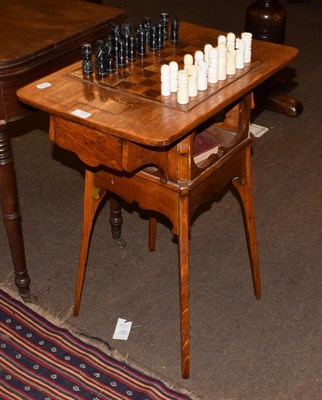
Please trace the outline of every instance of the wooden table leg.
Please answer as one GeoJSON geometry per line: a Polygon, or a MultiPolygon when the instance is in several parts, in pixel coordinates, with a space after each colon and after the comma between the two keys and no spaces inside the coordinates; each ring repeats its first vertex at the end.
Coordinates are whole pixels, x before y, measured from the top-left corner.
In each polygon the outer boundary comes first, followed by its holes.
{"type": "Polygon", "coordinates": [[[101,191],[94,186],[94,173],[86,169],[85,174],[84,204],[83,213],[83,220],[82,235],[80,255],[78,266],[78,270],[73,313],[75,317],[79,314],[80,304],[86,268],[90,239],[95,215],[98,207],[105,195],[105,191],[101,191]]]}
{"type": "Polygon", "coordinates": [[[254,292],[257,299],[260,299],[261,295],[260,272],[259,267],[258,248],[256,236],[254,212],[254,208],[252,186],[251,152],[250,146],[247,146],[245,156],[243,168],[244,170],[242,176],[232,180],[233,184],[237,190],[241,199],[245,224],[246,234],[249,254],[253,280],[254,292]]]}
{"type": "Polygon", "coordinates": [[[116,243],[120,248],[125,248],[126,244],[125,240],[121,238],[123,220],[122,215],[122,209],[121,205],[119,201],[113,197],[111,197],[110,200],[110,216],[109,220],[111,227],[112,238],[113,238],[116,243]]]}
{"type": "Polygon", "coordinates": [[[189,378],[190,372],[190,319],[189,296],[189,234],[188,201],[188,195],[185,195],[179,198],[179,265],[180,287],[180,310],[181,332],[181,370],[183,378],[189,378]]]}
{"type": "Polygon", "coordinates": [[[0,201],[2,210],[2,214],[9,244],[10,249],[14,266],[15,278],[15,282],[18,288],[20,296],[26,301],[36,301],[35,296],[31,296],[30,291],[30,278],[27,271],[20,212],[13,157],[11,149],[10,139],[5,119],[1,118],[4,113],[0,107],[0,194],[0,201]]]}

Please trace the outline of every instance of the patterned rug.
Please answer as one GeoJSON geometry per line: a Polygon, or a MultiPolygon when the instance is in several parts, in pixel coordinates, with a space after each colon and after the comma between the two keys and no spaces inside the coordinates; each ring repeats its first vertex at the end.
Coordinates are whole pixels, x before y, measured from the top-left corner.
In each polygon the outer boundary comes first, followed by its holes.
{"type": "Polygon", "coordinates": [[[151,374],[144,372],[127,361],[116,358],[107,351],[85,341],[67,329],[56,326],[52,321],[40,315],[38,308],[32,306],[28,307],[11,293],[0,289],[0,398],[7,400],[32,400],[36,399],[49,400],[81,399],[100,400],[125,400],[187,400],[198,399],[185,391],[180,390],[151,374]]]}

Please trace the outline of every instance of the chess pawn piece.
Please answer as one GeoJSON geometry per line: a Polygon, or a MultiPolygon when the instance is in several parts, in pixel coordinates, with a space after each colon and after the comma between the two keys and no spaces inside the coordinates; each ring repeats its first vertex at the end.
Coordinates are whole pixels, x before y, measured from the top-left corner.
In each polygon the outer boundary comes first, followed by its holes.
{"type": "Polygon", "coordinates": [[[178,68],[178,64],[176,61],[172,61],[169,63],[170,73],[170,91],[173,93],[177,92],[178,68]]]}
{"type": "Polygon", "coordinates": [[[227,39],[225,35],[219,35],[217,41],[218,46],[223,43],[226,45],[227,39]]]}
{"type": "Polygon", "coordinates": [[[200,60],[197,66],[198,70],[197,83],[197,87],[198,91],[203,91],[207,90],[208,85],[207,76],[207,65],[204,60],[200,60]]]}
{"type": "Polygon", "coordinates": [[[242,32],[241,37],[244,41],[245,45],[244,60],[245,63],[250,63],[251,61],[252,43],[252,33],[248,32],[242,32]]]}
{"type": "Polygon", "coordinates": [[[188,81],[188,75],[187,71],[183,70],[179,70],[178,73],[178,82],[177,101],[178,103],[183,105],[189,103],[188,81]]]}
{"type": "Polygon", "coordinates": [[[194,55],[194,61],[195,65],[197,65],[198,66],[200,62],[204,62],[204,54],[201,50],[197,50],[194,55]]]}
{"type": "Polygon", "coordinates": [[[205,44],[204,49],[204,60],[206,63],[208,69],[209,63],[209,52],[212,48],[213,46],[210,44],[205,44]]]}
{"type": "Polygon", "coordinates": [[[228,45],[227,43],[227,51],[226,70],[226,74],[229,75],[234,75],[236,72],[236,52],[234,46],[230,44],[228,45]]]}
{"type": "Polygon", "coordinates": [[[197,80],[198,78],[198,67],[195,65],[191,65],[189,66],[188,83],[188,93],[189,97],[196,97],[198,94],[198,84],[197,80]]]}
{"type": "Polygon", "coordinates": [[[170,96],[171,92],[170,81],[170,68],[168,64],[163,64],[161,67],[161,95],[164,96],[170,96]]]}
{"type": "Polygon", "coordinates": [[[245,47],[245,43],[243,39],[239,38],[237,38],[236,41],[236,69],[243,69],[244,67],[244,59],[245,47]]]}
{"type": "Polygon", "coordinates": [[[193,56],[190,54],[185,54],[183,59],[184,67],[184,71],[185,69],[188,73],[188,75],[190,74],[189,70],[191,65],[193,65],[193,56]]]}
{"type": "Polygon", "coordinates": [[[226,41],[227,47],[230,46],[235,47],[235,41],[236,37],[234,33],[233,32],[229,32],[226,37],[226,41]]]}
{"type": "Polygon", "coordinates": [[[138,55],[142,57],[145,57],[146,55],[146,37],[145,32],[142,28],[139,32],[138,49],[138,55]]]}
{"type": "Polygon", "coordinates": [[[119,49],[117,57],[117,65],[122,68],[123,67],[126,65],[125,48],[123,40],[120,40],[119,43],[119,49]]]}
{"type": "Polygon", "coordinates": [[[213,47],[209,52],[209,56],[208,75],[208,83],[216,83],[218,80],[218,49],[213,47]]]}
{"type": "Polygon", "coordinates": [[[227,54],[227,50],[226,43],[223,43],[222,41],[222,43],[218,45],[218,80],[221,81],[225,80],[226,78],[226,72],[227,54]]]}

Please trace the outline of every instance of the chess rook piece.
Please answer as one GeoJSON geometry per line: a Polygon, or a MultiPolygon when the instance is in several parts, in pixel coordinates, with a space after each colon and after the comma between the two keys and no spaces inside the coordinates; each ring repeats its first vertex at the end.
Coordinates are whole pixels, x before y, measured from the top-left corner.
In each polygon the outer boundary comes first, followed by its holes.
{"type": "Polygon", "coordinates": [[[174,18],[171,22],[171,43],[176,44],[178,42],[179,36],[179,23],[178,19],[174,18]]]}
{"type": "Polygon", "coordinates": [[[92,48],[91,44],[84,44],[82,47],[82,53],[83,59],[82,66],[82,70],[84,77],[90,77],[93,73],[92,54],[92,48]]]}

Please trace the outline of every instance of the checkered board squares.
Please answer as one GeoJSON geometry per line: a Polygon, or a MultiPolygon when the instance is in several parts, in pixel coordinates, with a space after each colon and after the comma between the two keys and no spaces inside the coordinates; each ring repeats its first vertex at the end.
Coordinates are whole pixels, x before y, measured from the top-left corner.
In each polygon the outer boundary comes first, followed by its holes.
{"type": "MultiPolygon", "coordinates": [[[[208,84],[208,89],[205,91],[199,91],[197,97],[191,98],[188,104],[183,105],[177,104],[177,96],[175,92],[166,97],[161,95],[161,78],[160,69],[163,64],[169,64],[171,60],[179,63],[179,69],[183,69],[183,59],[185,54],[194,54],[196,50],[202,50],[206,42],[198,41],[193,44],[181,43],[174,45],[167,43],[165,49],[153,52],[147,49],[147,55],[144,57],[137,56],[136,62],[130,62],[123,68],[117,67],[115,72],[108,74],[105,78],[100,79],[93,73],[92,81],[94,85],[106,86],[113,89],[126,93],[139,96],[143,98],[161,103],[165,106],[187,112],[211,96],[217,93],[224,87],[232,83],[252,69],[256,68],[260,64],[257,62],[253,62],[245,66],[244,70],[240,70],[234,75],[229,77],[224,81],[220,81],[214,84],[208,84]]],[[[80,79],[84,79],[81,69],[72,72],[72,76],[80,79]]]]}

